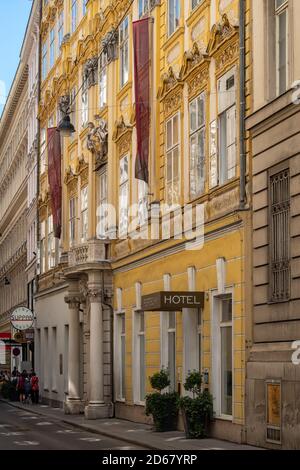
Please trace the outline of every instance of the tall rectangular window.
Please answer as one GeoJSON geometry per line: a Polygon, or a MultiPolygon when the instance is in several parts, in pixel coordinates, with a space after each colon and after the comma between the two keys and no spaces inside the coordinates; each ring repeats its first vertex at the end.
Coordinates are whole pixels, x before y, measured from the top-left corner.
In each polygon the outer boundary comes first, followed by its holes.
{"type": "Polygon", "coordinates": [[[279,95],[283,93],[287,90],[288,80],[288,0],[275,0],[276,33],[276,71],[277,93],[279,95]]]}
{"type": "Polygon", "coordinates": [[[190,196],[192,199],[203,193],[205,188],[205,114],[205,94],[203,93],[190,103],[190,196]]]}
{"type": "Polygon", "coordinates": [[[44,80],[46,78],[48,70],[48,40],[46,39],[42,46],[42,79],[44,80]]]}
{"type": "Polygon", "coordinates": [[[127,155],[120,159],[119,194],[119,235],[126,235],[128,228],[128,215],[129,193],[129,159],[128,155],[127,155]]]}
{"type": "Polygon", "coordinates": [[[180,124],[180,118],[178,113],[167,122],[166,127],[166,170],[166,201],[168,205],[176,204],[180,202],[180,124]]]}
{"type": "Polygon", "coordinates": [[[63,41],[64,35],[64,12],[63,10],[59,13],[58,20],[58,48],[60,49],[61,46],[63,41]]]}
{"type": "Polygon", "coordinates": [[[71,0],[71,31],[73,34],[77,27],[77,18],[78,14],[77,9],[78,9],[77,0],[71,0]]]}
{"type": "Polygon", "coordinates": [[[148,184],[142,180],[138,180],[138,211],[139,225],[143,225],[148,219],[148,184]]]}
{"type": "Polygon", "coordinates": [[[74,197],[69,200],[69,232],[70,242],[70,246],[73,246],[75,242],[76,236],[76,198],[74,197]]]}
{"type": "Polygon", "coordinates": [[[168,0],[168,36],[172,35],[179,26],[180,20],[180,0],[168,0]]]}
{"type": "Polygon", "coordinates": [[[138,373],[136,374],[137,384],[136,383],[137,388],[135,394],[139,402],[143,402],[145,398],[145,393],[146,377],[145,370],[146,366],[145,361],[145,317],[144,312],[135,312],[135,327],[136,343],[135,358],[134,358],[138,373]]]}
{"type": "Polygon", "coordinates": [[[106,237],[107,232],[108,228],[107,205],[108,201],[107,196],[107,172],[103,171],[99,176],[98,197],[98,203],[97,214],[98,218],[97,233],[97,238],[101,239],[106,237]]]}
{"type": "Polygon", "coordinates": [[[40,173],[42,174],[45,172],[46,168],[46,161],[47,155],[46,148],[47,150],[46,141],[46,130],[45,128],[41,128],[40,141],[40,173]]]}
{"type": "Polygon", "coordinates": [[[52,68],[55,62],[55,57],[56,53],[55,46],[55,27],[53,27],[50,31],[50,56],[49,60],[50,64],[50,69],[52,68]]]}
{"type": "Polygon", "coordinates": [[[122,22],[119,28],[119,39],[120,61],[120,85],[121,89],[127,82],[129,77],[129,18],[127,15],[122,22]]]}
{"type": "Polygon", "coordinates": [[[290,296],[290,178],[289,169],[286,169],[270,177],[269,181],[270,205],[270,296],[272,302],[279,302],[289,300],[290,296]]]}
{"type": "Polygon", "coordinates": [[[168,315],[168,368],[170,380],[170,390],[175,392],[176,386],[176,312],[169,312],[168,315]]]}
{"type": "Polygon", "coordinates": [[[139,18],[140,18],[147,14],[149,10],[149,0],[139,0],[139,18]]]}
{"type": "Polygon", "coordinates": [[[99,103],[101,109],[107,105],[107,54],[103,52],[101,52],[99,59],[99,103]]]}
{"type": "Polygon", "coordinates": [[[191,9],[194,10],[192,9],[196,8],[196,6],[200,4],[202,0],[191,0],[191,9]]]}
{"type": "Polygon", "coordinates": [[[117,315],[118,342],[118,354],[117,358],[118,362],[118,385],[119,383],[118,398],[124,401],[125,397],[125,382],[126,364],[125,359],[126,361],[125,332],[125,313],[117,315]]]}
{"type": "MultiPolygon", "coordinates": [[[[75,87],[71,89],[70,96],[70,118],[73,125],[74,125],[76,131],[77,125],[77,121],[76,102],[76,87],[75,87]]],[[[75,131],[72,135],[71,139],[74,139],[76,134],[75,131]]]]}
{"type": "Polygon", "coordinates": [[[81,189],[81,242],[85,242],[87,240],[88,232],[88,186],[85,186],[85,187],[81,189]]]}
{"type": "Polygon", "coordinates": [[[48,218],[48,235],[47,239],[48,249],[48,269],[52,269],[55,265],[55,242],[53,226],[53,217],[51,214],[48,218]]]}
{"type": "Polygon", "coordinates": [[[198,343],[199,364],[199,370],[201,373],[202,369],[202,316],[201,309],[198,310],[197,325],[198,343]]]}
{"type": "Polygon", "coordinates": [[[45,271],[46,269],[46,259],[45,240],[45,221],[42,221],[40,225],[40,271],[42,275],[45,271]]]}
{"type": "Polygon", "coordinates": [[[82,0],[82,15],[85,16],[87,9],[87,4],[88,0],[82,0]]]}
{"type": "Polygon", "coordinates": [[[52,365],[51,363],[52,369],[52,391],[57,391],[57,376],[58,372],[57,361],[57,329],[56,327],[52,327],[52,355],[51,353],[52,361],[52,365]]]}
{"type": "Polygon", "coordinates": [[[223,184],[236,176],[236,128],[237,124],[236,113],[236,86],[235,69],[226,73],[218,82],[218,106],[219,148],[219,183],[223,184]]]}
{"type": "Polygon", "coordinates": [[[81,93],[82,102],[81,103],[81,122],[82,126],[85,126],[88,122],[88,88],[87,77],[85,76],[83,76],[82,88],[81,93]]]}
{"type": "Polygon", "coordinates": [[[221,299],[220,318],[220,332],[221,346],[220,351],[221,355],[220,359],[221,363],[221,414],[226,415],[232,415],[232,390],[233,392],[232,379],[233,364],[232,355],[232,298],[228,296],[228,297],[221,299]]]}

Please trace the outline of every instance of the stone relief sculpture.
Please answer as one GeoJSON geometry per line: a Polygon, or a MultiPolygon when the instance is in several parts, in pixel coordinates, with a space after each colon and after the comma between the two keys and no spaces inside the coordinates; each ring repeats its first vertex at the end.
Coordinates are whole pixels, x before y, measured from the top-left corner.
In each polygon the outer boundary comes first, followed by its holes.
{"type": "Polygon", "coordinates": [[[115,29],[111,29],[106,35],[102,41],[103,52],[107,55],[107,60],[110,61],[115,60],[117,56],[118,36],[118,31],[115,29]]]}
{"type": "Polygon", "coordinates": [[[97,127],[91,121],[88,125],[88,129],[89,129],[87,137],[87,149],[92,152],[95,156],[95,171],[96,171],[107,162],[108,144],[108,135],[107,122],[103,119],[99,119],[99,123],[97,127]]]}

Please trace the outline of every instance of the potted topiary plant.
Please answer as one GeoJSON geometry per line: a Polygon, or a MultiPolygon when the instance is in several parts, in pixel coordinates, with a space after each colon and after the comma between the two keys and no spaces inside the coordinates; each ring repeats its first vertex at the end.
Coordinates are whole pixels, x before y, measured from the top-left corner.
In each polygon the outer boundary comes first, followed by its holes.
{"type": "Polygon", "coordinates": [[[185,390],[192,393],[192,397],[189,396],[181,397],[179,401],[179,405],[182,413],[185,431],[187,438],[203,438],[207,436],[209,423],[213,416],[213,398],[208,390],[201,391],[202,377],[200,371],[190,371],[187,377],[184,386],[185,390]]]}
{"type": "Polygon", "coordinates": [[[151,393],[146,396],[146,416],[152,415],[155,428],[156,431],[161,432],[176,430],[178,414],[178,394],[175,392],[166,392],[162,393],[163,390],[167,388],[170,384],[169,374],[167,370],[163,368],[158,372],[149,378],[151,386],[156,392],[151,393]]]}

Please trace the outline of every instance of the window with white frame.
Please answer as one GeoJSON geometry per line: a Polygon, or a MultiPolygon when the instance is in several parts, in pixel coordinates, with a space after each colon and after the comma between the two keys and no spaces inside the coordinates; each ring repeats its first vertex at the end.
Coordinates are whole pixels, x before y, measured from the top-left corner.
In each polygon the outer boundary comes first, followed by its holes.
{"type": "Polygon", "coordinates": [[[125,330],[125,313],[120,313],[122,314],[117,314],[117,333],[118,331],[117,345],[118,377],[118,382],[117,398],[120,400],[125,400],[125,382],[126,364],[125,359],[126,361],[125,330]]]}
{"type": "Polygon", "coordinates": [[[180,20],[180,0],[168,0],[168,34],[169,36],[173,34],[179,26],[180,20]]]}
{"type": "Polygon", "coordinates": [[[77,18],[78,14],[77,9],[78,9],[77,0],[71,0],[71,31],[73,34],[77,27],[77,18]]]}
{"type": "Polygon", "coordinates": [[[53,217],[51,214],[48,218],[48,232],[47,236],[48,252],[48,269],[52,269],[55,265],[56,258],[55,253],[55,242],[53,226],[53,217]]]}
{"type": "Polygon", "coordinates": [[[46,156],[47,158],[46,151],[46,130],[45,128],[41,128],[40,143],[40,173],[42,174],[45,172],[46,168],[46,156]]]}
{"type": "Polygon", "coordinates": [[[206,129],[205,124],[205,94],[203,93],[190,103],[190,196],[192,199],[203,193],[205,188],[205,133],[206,129]]]}
{"type": "Polygon", "coordinates": [[[84,74],[82,81],[83,80],[82,84],[81,99],[82,97],[81,104],[81,122],[82,126],[85,126],[87,124],[88,120],[88,83],[87,78],[84,74]]]}
{"type": "Polygon", "coordinates": [[[82,15],[85,16],[87,9],[87,4],[88,0],[82,0],[82,15]]]}
{"type": "Polygon", "coordinates": [[[191,9],[194,10],[192,9],[196,8],[196,6],[200,4],[203,0],[191,0],[191,9]]]}
{"type": "Polygon", "coordinates": [[[40,225],[40,271],[42,275],[45,272],[46,268],[46,251],[45,242],[46,232],[45,227],[46,229],[46,225],[45,221],[42,221],[40,225]]]}
{"type": "Polygon", "coordinates": [[[147,222],[148,218],[148,184],[142,180],[138,180],[138,215],[139,225],[142,225],[147,222]]]}
{"type": "Polygon", "coordinates": [[[168,367],[170,382],[170,390],[175,392],[176,386],[176,312],[167,312],[168,318],[168,367]]]}
{"type": "Polygon", "coordinates": [[[138,312],[136,315],[137,326],[136,331],[137,347],[137,351],[138,369],[138,401],[143,402],[145,398],[145,394],[146,390],[145,391],[146,381],[146,365],[145,342],[145,316],[144,312],[138,312]]]}
{"type": "Polygon", "coordinates": [[[48,70],[48,40],[46,39],[44,43],[42,45],[42,79],[44,80],[46,78],[48,70]]]}
{"type": "Polygon", "coordinates": [[[166,127],[166,201],[168,205],[176,204],[180,202],[180,132],[180,118],[178,113],[167,122],[166,127]]]}
{"type": "Polygon", "coordinates": [[[128,215],[129,193],[129,159],[128,154],[120,159],[119,188],[119,235],[126,235],[128,228],[128,215]]]}
{"type": "Polygon", "coordinates": [[[231,296],[221,299],[220,318],[221,361],[221,415],[232,415],[232,390],[233,392],[232,381],[233,366],[232,353],[232,300],[231,296]]]}
{"type": "Polygon", "coordinates": [[[279,95],[283,93],[287,90],[288,80],[288,13],[288,0],[275,0],[275,9],[276,31],[276,78],[277,94],[279,95]]]}
{"type": "Polygon", "coordinates": [[[237,150],[236,145],[236,128],[237,124],[236,113],[236,73],[235,68],[228,72],[218,80],[218,105],[219,149],[219,183],[223,184],[236,176],[236,166],[237,162],[236,155],[237,150]]]}
{"type": "Polygon", "coordinates": [[[218,166],[217,143],[217,121],[215,120],[210,123],[210,140],[209,161],[210,161],[209,168],[209,187],[212,188],[218,185],[218,166]]]}
{"type": "Polygon", "coordinates": [[[73,246],[75,242],[76,238],[76,198],[74,197],[69,200],[69,230],[70,246],[73,246]]]}
{"type": "Polygon", "coordinates": [[[149,10],[149,0],[139,0],[139,18],[140,18],[147,14],[149,10]]]}
{"type": "Polygon", "coordinates": [[[213,393],[215,397],[215,411],[217,416],[232,416],[233,376],[233,326],[232,293],[213,296],[213,321],[212,346],[213,356],[212,360],[213,386],[213,393]]]}
{"type": "Polygon", "coordinates": [[[85,242],[87,240],[88,232],[88,186],[86,186],[81,189],[81,242],[85,242]]]}
{"type": "Polygon", "coordinates": [[[120,63],[120,85],[121,89],[127,82],[129,77],[129,18],[127,15],[120,25],[119,30],[119,41],[120,63]]]}
{"type": "Polygon", "coordinates": [[[97,233],[97,237],[101,239],[106,237],[108,226],[107,205],[108,201],[107,196],[107,170],[101,172],[99,176],[98,195],[98,205],[97,212],[98,218],[97,233]]]}
{"type": "Polygon", "coordinates": [[[64,12],[63,10],[59,13],[58,20],[58,48],[60,49],[61,46],[63,41],[64,35],[64,12]]]}
{"type": "Polygon", "coordinates": [[[56,49],[55,48],[55,28],[53,25],[53,27],[50,31],[50,37],[49,35],[50,43],[50,54],[49,61],[50,69],[54,66],[55,60],[56,49]]]}
{"type": "MultiPolygon", "coordinates": [[[[74,125],[76,131],[77,125],[77,121],[76,102],[76,87],[74,87],[71,89],[70,96],[70,119],[72,124],[74,125]]],[[[74,139],[75,137],[75,133],[76,132],[72,133],[71,139],[74,139]]]]}
{"type": "Polygon", "coordinates": [[[199,363],[199,370],[201,373],[202,367],[202,314],[201,309],[198,309],[197,316],[197,327],[198,341],[198,345],[199,363]]]}
{"type": "Polygon", "coordinates": [[[101,52],[99,59],[99,105],[101,109],[107,105],[107,54],[103,52],[101,52]]]}

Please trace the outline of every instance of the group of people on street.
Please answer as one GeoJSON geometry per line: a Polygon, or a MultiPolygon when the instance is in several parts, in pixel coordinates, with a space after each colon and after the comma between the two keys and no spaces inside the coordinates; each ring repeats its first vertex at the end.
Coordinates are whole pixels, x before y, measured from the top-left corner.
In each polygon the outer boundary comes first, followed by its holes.
{"type": "Polygon", "coordinates": [[[20,373],[15,366],[10,376],[8,371],[1,371],[0,376],[0,382],[9,382],[15,387],[18,394],[19,401],[22,403],[30,403],[30,401],[34,404],[38,404],[39,400],[39,378],[33,370],[29,373],[25,370],[21,373],[20,373]]]}

